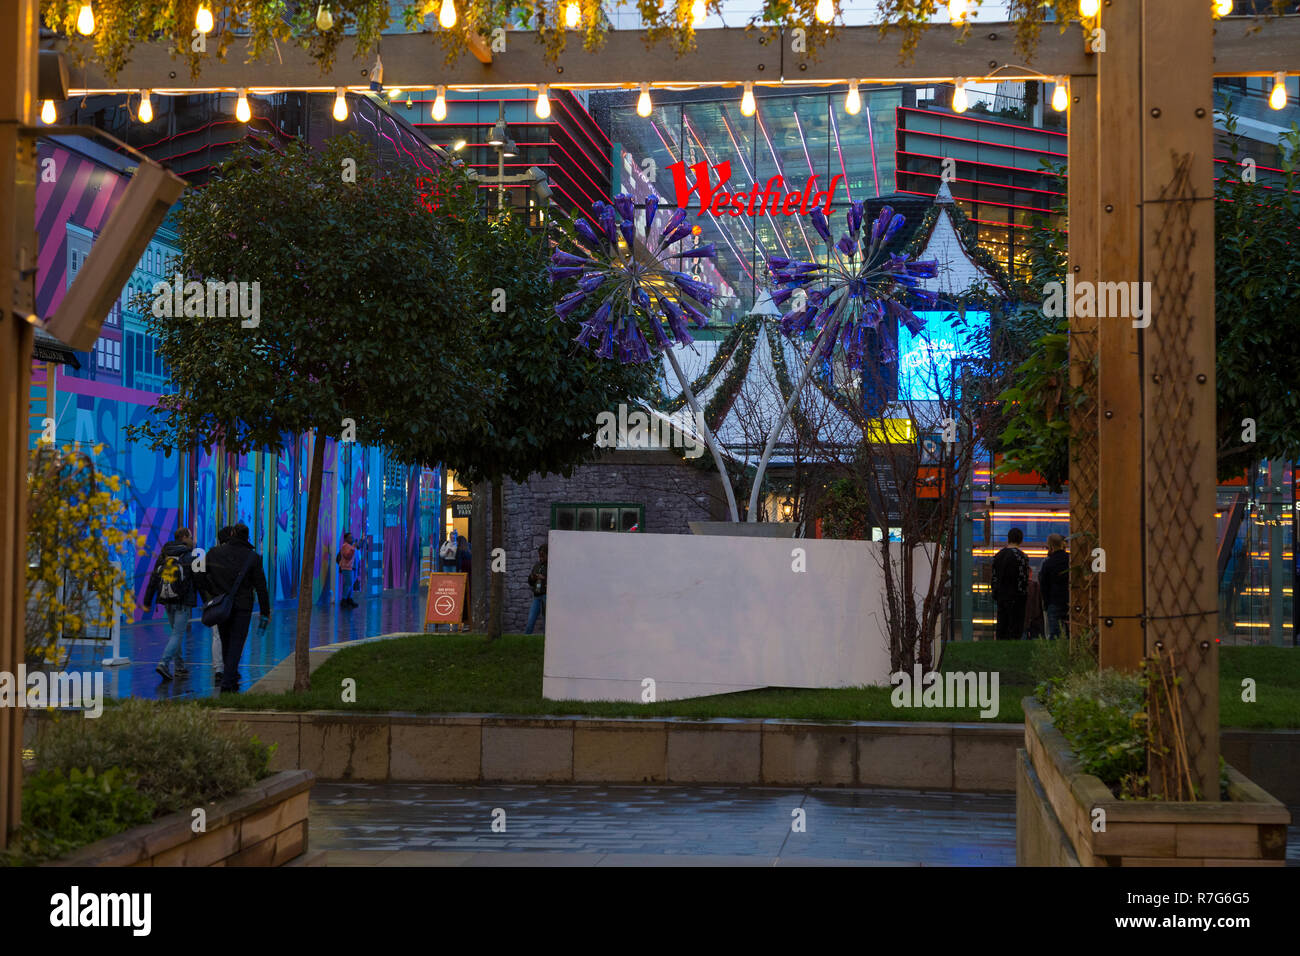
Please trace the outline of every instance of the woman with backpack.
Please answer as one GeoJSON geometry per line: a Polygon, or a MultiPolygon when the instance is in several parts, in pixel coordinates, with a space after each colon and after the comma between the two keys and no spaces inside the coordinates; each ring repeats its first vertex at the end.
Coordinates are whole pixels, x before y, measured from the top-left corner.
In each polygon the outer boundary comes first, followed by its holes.
{"type": "Polygon", "coordinates": [[[169,638],[156,670],[164,682],[187,675],[189,671],[183,661],[183,644],[188,635],[190,619],[200,594],[192,564],[194,549],[194,537],[187,528],[177,528],[172,542],[166,543],[151,575],[143,600],[145,611],[151,611],[155,600],[165,608],[169,629],[169,638]]]}

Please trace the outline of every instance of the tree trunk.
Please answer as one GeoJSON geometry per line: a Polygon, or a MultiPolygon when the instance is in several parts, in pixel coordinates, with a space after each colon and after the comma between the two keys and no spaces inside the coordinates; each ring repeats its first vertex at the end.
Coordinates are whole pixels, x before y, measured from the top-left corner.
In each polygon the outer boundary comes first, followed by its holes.
{"type": "MultiPolygon", "coordinates": [[[[490,641],[501,636],[502,630],[505,571],[498,572],[493,569],[490,573],[490,607],[487,636],[490,641]]],[[[492,482],[491,515],[491,544],[493,553],[504,547],[504,514],[502,480],[498,478],[492,482]]]]}
{"type": "Polygon", "coordinates": [[[487,621],[489,589],[488,584],[488,501],[490,493],[490,482],[477,482],[472,489],[472,508],[470,532],[471,558],[470,590],[471,630],[477,633],[485,633],[488,629],[487,621]]]}
{"type": "Polygon", "coordinates": [[[320,429],[316,429],[313,436],[312,462],[310,467],[308,501],[302,544],[302,560],[298,598],[294,661],[294,692],[301,692],[310,690],[309,657],[310,618],[313,605],[312,598],[318,527],[318,514],[320,506],[325,438],[320,429]]]}

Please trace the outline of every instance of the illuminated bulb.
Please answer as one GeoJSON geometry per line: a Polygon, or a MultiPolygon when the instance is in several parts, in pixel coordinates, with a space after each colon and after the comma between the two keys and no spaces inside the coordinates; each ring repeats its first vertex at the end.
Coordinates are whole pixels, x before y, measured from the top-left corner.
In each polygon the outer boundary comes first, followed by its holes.
{"type": "Polygon", "coordinates": [[[745,82],[741,105],[741,111],[744,116],[752,116],[755,111],[755,102],[752,82],[745,82]]]}
{"type": "Polygon", "coordinates": [[[1277,110],[1283,109],[1287,103],[1287,93],[1285,83],[1286,74],[1283,72],[1274,73],[1274,85],[1269,98],[1269,104],[1272,109],[1277,110]]]}
{"type": "Polygon", "coordinates": [[[1080,0],[1080,13],[1083,18],[1091,18],[1096,16],[1099,10],[1100,0],[1080,0]]]}
{"type": "Polygon", "coordinates": [[[432,115],[434,120],[440,122],[446,118],[445,86],[437,86],[436,95],[432,110],[432,115]]]}
{"type": "Polygon", "coordinates": [[[348,109],[346,101],[344,88],[338,88],[333,108],[333,116],[335,120],[341,122],[347,119],[348,115],[348,109]]]}
{"type": "Polygon", "coordinates": [[[817,0],[815,11],[815,16],[818,21],[822,23],[829,23],[833,19],[835,10],[833,0],[817,0]]]}
{"type": "Polygon", "coordinates": [[[952,108],[955,112],[960,113],[965,112],[968,106],[967,94],[964,86],[965,82],[965,78],[957,78],[955,84],[952,102],[952,108]]]}
{"type": "Polygon", "coordinates": [[[450,29],[455,26],[457,19],[457,15],[454,0],[443,0],[440,11],[439,18],[439,22],[444,29],[450,29]]]}
{"type": "Polygon", "coordinates": [[[213,14],[206,4],[201,3],[196,13],[195,24],[199,32],[206,35],[212,31],[214,25],[213,14]]]}
{"type": "Polygon", "coordinates": [[[80,8],[77,20],[77,29],[80,34],[87,36],[93,34],[95,27],[95,22],[92,8],[89,3],[83,3],[80,8]]]}
{"type": "Polygon", "coordinates": [[[650,94],[650,87],[648,83],[642,83],[640,86],[640,94],[637,103],[636,109],[639,116],[644,117],[648,117],[652,114],[653,107],[650,94]]]}
{"type": "Polygon", "coordinates": [[[1064,77],[1057,77],[1055,81],[1055,86],[1052,98],[1052,108],[1058,112],[1062,112],[1066,110],[1068,106],[1068,80],[1064,77]]]}
{"type": "Polygon", "coordinates": [[[238,96],[236,108],[236,117],[242,123],[247,123],[251,118],[251,111],[245,90],[241,89],[238,92],[238,96]]]}
{"type": "Polygon", "coordinates": [[[706,17],[706,9],[704,0],[693,0],[691,11],[692,27],[700,26],[704,21],[706,17]]]}
{"type": "Polygon", "coordinates": [[[960,24],[964,23],[969,14],[969,0],[949,0],[948,5],[948,12],[950,20],[953,24],[960,24]]]}
{"type": "Polygon", "coordinates": [[[401,88],[394,87],[387,90],[390,100],[395,99],[402,94],[401,88]]]}
{"type": "Polygon", "coordinates": [[[535,112],[537,117],[541,119],[547,119],[551,115],[551,111],[547,89],[547,84],[538,84],[538,94],[535,105],[535,112]]]}
{"type": "Polygon", "coordinates": [[[1228,16],[1232,12],[1233,6],[1232,0],[1214,0],[1213,5],[1213,10],[1214,14],[1220,17],[1228,16]]]}
{"type": "Polygon", "coordinates": [[[575,29],[580,25],[581,17],[580,5],[574,0],[570,0],[565,8],[565,15],[566,27],[569,29],[575,29]]]}
{"type": "Polygon", "coordinates": [[[150,91],[144,89],[141,94],[141,101],[138,110],[138,118],[141,123],[146,124],[150,123],[153,118],[153,111],[150,99],[150,91]]]}
{"type": "Polygon", "coordinates": [[[328,31],[333,27],[333,18],[328,5],[320,3],[316,17],[316,24],[319,30],[323,32],[328,31]]]}
{"type": "Polygon", "coordinates": [[[856,115],[860,112],[861,106],[861,101],[858,86],[858,81],[855,80],[850,82],[848,91],[845,102],[845,110],[850,115],[856,115]]]}
{"type": "Polygon", "coordinates": [[[56,122],[57,116],[56,108],[52,100],[47,99],[43,103],[40,116],[43,123],[50,125],[56,122]]]}

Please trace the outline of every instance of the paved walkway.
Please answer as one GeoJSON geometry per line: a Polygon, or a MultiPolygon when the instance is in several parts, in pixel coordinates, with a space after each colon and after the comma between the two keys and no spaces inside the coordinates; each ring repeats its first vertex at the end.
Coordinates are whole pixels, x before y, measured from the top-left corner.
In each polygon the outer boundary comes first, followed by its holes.
{"type": "Polygon", "coordinates": [[[324,851],[324,865],[439,866],[484,865],[783,865],[1013,866],[1015,851],[1014,796],[880,790],[725,788],[522,786],[482,787],[438,785],[319,783],[313,788],[310,815],[311,851],[324,851]],[[504,810],[505,832],[492,832],[494,809],[504,810]],[[795,809],[803,810],[806,832],[793,832],[795,809]]]}
{"type": "MultiPolygon", "coordinates": [[[[112,667],[97,666],[105,655],[103,650],[84,647],[73,648],[69,669],[102,669],[105,674],[105,693],[114,698],[133,697],[180,699],[214,695],[211,630],[200,625],[196,612],[182,651],[183,660],[192,668],[190,676],[169,682],[162,681],[155,671],[169,636],[165,618],[122,627],[121,653],[130,660],[129,664],[112,667]]],[[[380,596],[358,597],[359,607],[342,611],[335,603],[317,605],[312,609],[310,646],[318,647],[402,632],[419,632],[423,623],[424,601],[422,593],[390,592],[380,596]]],[[[285,604],[274,607],[267,631],[258,631],[256,615],[241,659],[242,689],[246,691],[292,654],[296,631],[296,605],[285,604]]]]}

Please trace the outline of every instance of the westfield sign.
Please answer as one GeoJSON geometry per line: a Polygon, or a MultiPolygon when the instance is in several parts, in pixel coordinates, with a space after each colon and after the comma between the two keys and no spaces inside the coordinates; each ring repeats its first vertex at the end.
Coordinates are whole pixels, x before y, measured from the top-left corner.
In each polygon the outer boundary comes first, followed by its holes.
{"type": "Polygon", "coordinates": [[[711,167],[718,178],[716,185],[711,184],[709,165],[702,161],[691,166],[695,181],[693,185],[688,183],[685,163],[680,161],[667,167],[673,178],[677,206],[684,209],[689,207],[692,193],[696,193],[699,206],[698,217],[705,214],[737,216],[776,215],[806,215],[811,208],[821,207],[824,213],[830,213],[838,181],[844,177],[838,174],[832,178],[829,189],[814,193],[816,177],[810,177],[802,191],[786,192],[783,177],[779,175],[771,176],[764,189],[755,183],[748,192],[729,192],[725,188],[732,172],[728,160],[711,167]]]}

